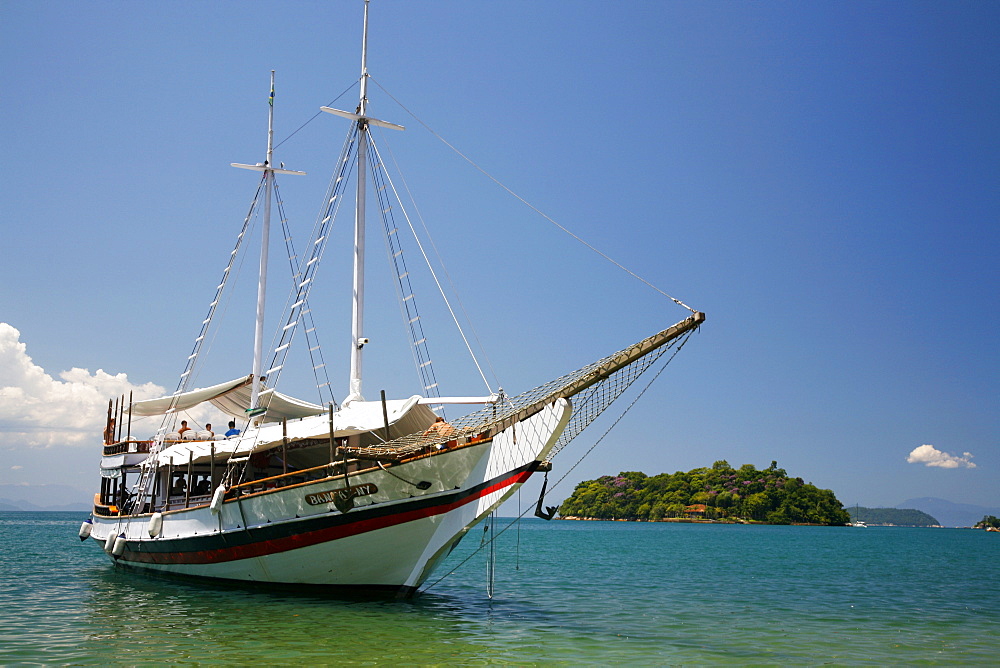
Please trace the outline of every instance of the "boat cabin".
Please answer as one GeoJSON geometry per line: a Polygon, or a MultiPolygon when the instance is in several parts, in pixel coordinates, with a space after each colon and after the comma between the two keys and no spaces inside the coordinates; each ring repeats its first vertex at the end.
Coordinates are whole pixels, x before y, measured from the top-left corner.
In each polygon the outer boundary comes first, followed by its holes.
{"type": "MultiPolygon", "coordinates": [[[[116,432],[111,409],[105,435],[113,440],[103,445],[101,490],[95,499],[95,514],[106,516],[163,512],[209,504],[220,485],[226,487],[226,497],[260,493],[331,477],[348,475],[399,461],[485,440],[481,438],[463,436],[439,419],[422,397],[414,396],[404,400],[353,403],[336,411],[315,405],[314,414],[291,418],[277,409],[278,416],[262,415],[250,420],[239,434],[228,437],[203,430],[173,431],[166,433],[159,448],[154,448],[155,439],[141,440],[116,432]],[[406,436],[411,444],[405,453],[372,453],[368,459],[357,454],[406,436]],[[150,490],[142,499],[131,498],[134,489],[150,490]],[[150,478],[137,487],[143,476],[150,478]]],[[[131,403],[127,423],[131,432],[132,416],[148,414],[160,408],[163,400],[131,403]]]]}

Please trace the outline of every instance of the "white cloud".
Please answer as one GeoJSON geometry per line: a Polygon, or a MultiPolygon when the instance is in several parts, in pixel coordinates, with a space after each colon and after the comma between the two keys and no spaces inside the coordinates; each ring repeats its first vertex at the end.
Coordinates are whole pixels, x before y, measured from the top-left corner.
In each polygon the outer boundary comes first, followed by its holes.
{"type": "Polygon", "coordinates": [[[19,465],[10,466],[11,470],[19,470],[23,469],[23,466],[19,465]]]}
{"type": "Polygon", "coordinates": [[[132,392],[135,400],[162,396],[165,389],[153,383],[133,384],[123,372],[113,375],[99,369],[92,374],[87,369],[75,368],[59,373],[59,381],[33,362],[26,352],[26,344],[19,340],[20,332],[9,324],[0,322],[0,446],[45,447],[56,445],[91,445],[100,442],[107,414],[108,399],[132,392]]]}
{"type": "Polygon", "coordinates": [[[911,451],[907,457],[907,462],[912,463],[922,463],[929,467],[952,468],[964,467],[967,468],[976,468],[976,464],[971,461],[973,457],[972,453],[966,452],[961,456],[954,455],[938,450],[932,445],[924,444],[911,451]]]}

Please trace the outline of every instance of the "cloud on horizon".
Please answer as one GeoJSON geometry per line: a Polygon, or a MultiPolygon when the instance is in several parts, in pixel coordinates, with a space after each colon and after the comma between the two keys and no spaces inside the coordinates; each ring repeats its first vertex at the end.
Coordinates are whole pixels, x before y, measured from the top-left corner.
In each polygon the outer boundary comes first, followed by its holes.
{"type": "Polygon", "coordinates": [[[132,392],[136,400],[165,395],[165,389],[153,383],[133,384],[123,372],[113,375],[99,369],[91,375],[88,369],[76,368],[61,372],[54,378],[33,362],[26,352],[27,345],[19,340],[20,331],[8,324],[0,321],[0,447],[9,446],[49,447],[59,445],[90,445],[99,440],[104,428],[109,398],[132,392]]]}
{"type": "Polygon", "coordinates": [[[970,468],[976,468],[977,465],[970,460],[974,457],[970,452],[966,452],[960,457],[937,449],[932,445],[924,444],[911,451],[907,457],[907,463],[922,463],[926,466],[930,467],[949,468],[957,468],[961,467],[970,468]]]}

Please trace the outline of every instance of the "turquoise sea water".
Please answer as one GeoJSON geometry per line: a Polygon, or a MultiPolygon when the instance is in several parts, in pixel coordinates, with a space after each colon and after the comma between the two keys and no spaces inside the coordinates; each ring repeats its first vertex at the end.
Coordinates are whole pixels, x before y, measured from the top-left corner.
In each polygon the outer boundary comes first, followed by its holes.
{"type": "MultiPolygon", "coordinates": [[[[485,531],[476,527],[447,561],[450,568],[473,556],[453,573],[413,600],[349,600],[164,580],[117,572],[94,540],[82,544],[75,535],[85,513],[4,513],[0,522],[0,664],[119,664],[180,663],[184,664],[545,665],[814,664],[997,664],[1000,653],[1000,535],[971,530],[939,529],[743,526],[526,520],[498,538],[494,599],[487,598],[487,550],[473,555],[485,531]]],[[[495,532],[511,522],[498,518],[495,532]]]]}

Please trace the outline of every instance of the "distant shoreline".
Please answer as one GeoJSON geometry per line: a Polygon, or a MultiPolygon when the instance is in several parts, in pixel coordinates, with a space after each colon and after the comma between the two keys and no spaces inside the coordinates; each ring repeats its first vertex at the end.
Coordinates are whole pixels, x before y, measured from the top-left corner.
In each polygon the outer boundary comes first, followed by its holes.
{"type": "MultiPolygon", "coordinates": [[[[597,521],[620,522],[663,523],[719,524],[771,525],[772,523],[761,521],[739,520],[724,520],[701,518],[663,518],[659,520],[650,520],[617,518],[609,519],[591,517],[571,516],[561,516],[553,519],[572,521],[597,521]]],[[[830,526],[823,524],[797,523],[790,523],[790,525],[803,526],[830,526]]]]}
{"type": "MultiPolygon", "coordinates": [[[[747,525],[794,526],[848,526],[846,525],[834,525],[810,523],[802,523],[794,522],[784,525],[761,521],[739,520],[726,520],[695,518],[665,518],[658,520],[625,519],[621,518],[607,519],[590,517],[570,516],[561,516],[553,519],[572,521],[596,521],[619,522],[662,523],[722,524],[727,526],[736,524],[747,525]]],[[[921,526],[915,525],[869,524],[869,527],[931,528],[972,528],[970,527],[945,527],[941,525],[921,526]]]]}
{"type": "Polygon", "coordinates": [[[0,508],[0,512],[79,512],[88,513],[92,512],[92,506],[83,506],[76,508],[35,508],[31,509],[17,508],[0,508]]]}

